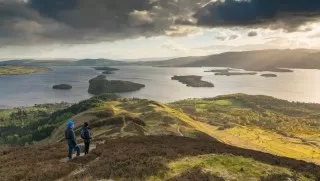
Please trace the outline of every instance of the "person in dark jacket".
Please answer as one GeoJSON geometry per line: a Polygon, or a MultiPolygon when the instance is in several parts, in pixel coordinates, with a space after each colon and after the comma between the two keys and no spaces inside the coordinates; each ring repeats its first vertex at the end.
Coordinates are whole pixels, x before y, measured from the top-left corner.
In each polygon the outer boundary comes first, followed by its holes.
{"type": "Polygon", "coordinates": [[[76,142],[76,139],[75,134],[73,129],[74,125],[74,123],[71,119],[67,124],[67,128],[65,132],[65,139],[67,140],[68,146],[68,158],[71,159],[72,159],[72,153],[74,149],[77,153],[77,156],[80,156],[80,149],[76,142]]]}
{"type": "Polygon", "coordinates": [[[85,146],[84,153],[87,154],[89,153],[90,143],[91,138],[91,134],[89,130],[89,126],[88,128],[89,124],[86,122],[85,122],[83,127],[81,131],[81,136],[84,141],[85,146]]]}

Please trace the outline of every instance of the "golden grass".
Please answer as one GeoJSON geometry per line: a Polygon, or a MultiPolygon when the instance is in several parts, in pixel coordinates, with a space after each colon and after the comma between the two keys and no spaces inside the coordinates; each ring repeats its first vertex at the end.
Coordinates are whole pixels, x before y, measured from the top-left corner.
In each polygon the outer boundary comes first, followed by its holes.
{"type": "Polygon", "coordinates": [[[177,117],[197,130],[209,135],[215,139],[227,144],[244,148],[256,150],[274,154],[276,155],[299,159],[312,162],[320,165],[320,151],[319,147],[311,144],[306,143],[302,140],[298,138],[292,138],[283,136],[274,132],[270,131],[263,130],[257,127],[248,127],[238,126],[230,129],[222,130],[222,131],[217,129],[219,128],[202,122],[197,121],[191,118],[187,115],[180,111],[175,110],[167,106],[163,105],[163,108],[158,107],[158,109],[163,109],[173,116],[177,117]]]}
{"type": "Polygon", "coordinates": [[[0,66],[0,75],[15,75],[26,74],[30,74],[39,72],[43,72],[51,70],[49,68],[41,67],[22,66],[0,66]]]}

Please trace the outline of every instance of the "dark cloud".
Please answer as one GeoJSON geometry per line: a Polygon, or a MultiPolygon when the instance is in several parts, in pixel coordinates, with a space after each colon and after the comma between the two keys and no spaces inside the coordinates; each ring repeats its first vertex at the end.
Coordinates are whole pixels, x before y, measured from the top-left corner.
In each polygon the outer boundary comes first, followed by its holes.
{"type": "Polygon", "coordinates": [[[314,20],[320,17],[320,0],[226,0],[222,1],[218,0],[218,1],[210,3],[198,11],[195,15],[198,21],[198,25],[209,26],[231,26],[268,25],[272,24],[271,28],[284,28],[288,30],[291,30],[296,28],[305,22],[314,20]]]}
{"type": "Polygon", "coordinates": [[[183,21],[195,22],[192,16],[203,4],[210,0],[31,0],[27,1],[19,0],[6,1],[0,0],[0,46],[5,45],[16,44],[47,43],[58,42],[67,43],[86,43],[102,41],[110,41],[128,38],[133,38],[141,36],[147,37],[160,35],[179,36],[197,31],[189,25],[183,25],[179,23],[183,21]]]}
{"type": "Polygon", "coordinates": [[[258,35],[259,34],[255,31],[250,31],[250,33],[249,31],[247,35],[250,37],[254,37],[258,35]]]}
{"type": "MultiPolygon", "coordinates": [[[[320,15],[320,0],[314,0],[233,0],[217,1],[211,2],[211,0],[30,0],[26,1],[22,0],[0,0],[0,46],[15,45],[45,44],[48,43],[87,43],[103,41],[111,41],[142,36],[147,37],[160,35],[177,36],[182,36],[199,31],[198,26],[239,26],[268,24],[272,23],[290,28],[295,27],[320,15]]],[[[230,40],[235,39],[239,36],[227,36],[224,40],[230,40]]]]}

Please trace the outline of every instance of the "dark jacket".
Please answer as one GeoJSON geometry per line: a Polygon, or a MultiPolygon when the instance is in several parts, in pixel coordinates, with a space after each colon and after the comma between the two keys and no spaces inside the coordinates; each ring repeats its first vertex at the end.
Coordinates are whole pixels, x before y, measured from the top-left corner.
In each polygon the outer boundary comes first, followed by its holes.
{"type": "Polygon", "coordinates": [[[76,139],[74,131],[72,128],[67,128],[65,132],[65,138],[68,142],[68,144],[72,144],[76,145],[76,139]]]}
{"type": "Polygon", "coordinates": [[[91,134],[88,128],[89,127],[85,127],[85,125],[82,129],[82,130],[84,134],[84,138],[82,139],[86,140],[90,140],[91,138],[91,134]]]}

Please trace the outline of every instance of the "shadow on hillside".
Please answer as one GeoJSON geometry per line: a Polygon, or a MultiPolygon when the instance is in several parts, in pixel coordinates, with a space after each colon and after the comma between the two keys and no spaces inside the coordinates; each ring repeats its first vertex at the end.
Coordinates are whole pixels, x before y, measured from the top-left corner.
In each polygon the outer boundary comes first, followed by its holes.
{"type": "MultiPolygon", "coordinates": [[[[99,146],[89,154],[91,160],[97,159],[87,167],[86,171],[69,179],[73,179],[77,180],[86,176],[91,176],[94,178],[122,178],[128,180],[141,180],[150,176],[159,174],[160,171],[168,170],[166,165],[170,162],[174,160],[188,156],[194,156],[213,153],[218,154],[229,154],[251,158],[264,163],[277,166],[284,167],[297,171],[308,173],[320,180],[320,166],[302,161],[273,155],[266,153],[236,147],[228,145],[215,141],[194,139],[185,137],[169,136],[150,136],[146,137],[135,137],[121,138],[113,140],[108,140],[103,144],[99,146]]],[[[88,163],[88,158],[83,158],[75,159],[74,163],[88,163]]],[[[185,177],[191,176],[194,170],[188,172],[180,176],[185,177]]],[[[210,177],[210,175],[198,173],[205,177],[210,177]]]]}

